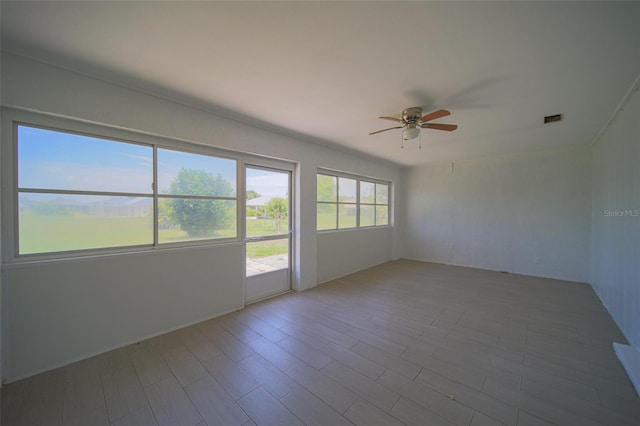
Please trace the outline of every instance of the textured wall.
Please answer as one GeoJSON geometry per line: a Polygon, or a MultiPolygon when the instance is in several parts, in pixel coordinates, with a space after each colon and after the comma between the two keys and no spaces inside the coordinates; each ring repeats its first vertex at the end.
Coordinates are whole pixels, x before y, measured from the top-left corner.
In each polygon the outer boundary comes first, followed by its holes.
{"type": "Polygon", "coordinates": [[[129,255],[118,255],[79,261],[50,262],[8,269],[4,295],[10,303],[5,318],[10,325],[5,341],[8,348],[6,378],[13,380],[62,365],[195,322],[241,308],[243,304],[242,246],[235,244],[129,255]]]}
{"type": "Polygon", "coordinates": [[[406,249],[404,256],[412,259],[421,260],[584,282],[588,281],[589,241],[591,200],[590,177],[590,153],[587,146],[570,149],[494,157],[450,163],[440,163],[411,169],[406,175],[406,220],[404,234],[406,249]]]}
{"type": "Polygon", "coordinates": [[[616,322],[632,345],[640,350],[640,94],[636,86],[625,106],[617,115],[593,148],[593,198],[592,221],[591,277],[592,285],[616,322]]]}
{"type": "Polygon", "coordinates": [[[393,239],[394,229],[390,227],[382,227],[320,233],[318,237],[318,263],[317,267],[319,284],[333,279],[389,261],[393,259],[392,247],[387,243],[393,239]]]}

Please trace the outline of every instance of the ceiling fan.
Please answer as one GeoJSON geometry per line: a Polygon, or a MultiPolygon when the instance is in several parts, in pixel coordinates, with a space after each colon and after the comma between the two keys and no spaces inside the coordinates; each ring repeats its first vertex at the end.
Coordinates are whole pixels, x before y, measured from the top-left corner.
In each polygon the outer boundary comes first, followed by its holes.
{"type": "MultiPolygon", "coordinates": [[[[378,118],[395,121],[403,125],[372,132],[368,135],[372,135],[395,129],[402,129],[402,141],[416,139],[420,134],[420,129],[424,128],[447,131],[453,131],[457,129],[457,125],[451,124],[429,123],[429,121],[448,116],[451,114],[448,110],[441,109],[422,116],[422,107],[411,107],[402,111],[402,118],[383,116],[378,118]]],[[[404,148],[404,143],[402,147],[404,148]]]]}

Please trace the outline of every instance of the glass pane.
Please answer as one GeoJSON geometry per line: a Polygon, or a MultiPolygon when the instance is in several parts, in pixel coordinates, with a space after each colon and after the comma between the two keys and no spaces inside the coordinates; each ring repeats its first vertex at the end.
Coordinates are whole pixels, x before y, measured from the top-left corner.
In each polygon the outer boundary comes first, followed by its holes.
{"type": "Polygon", "coordinates": [[[388,212],[388,206],[376,206],[376,226],[388,225],[389,223],[388,212]]]}
{"type": "Polygon", "coordinates": [[[153,210],[151,197],[120,197],[85,195],[74,195],[19,193],[19,254],[26,254],[150,244],[153,244],[153,210]]]}
{"type": "Polygon", "coordinates": [[[246,186],[247,190],[246,211],[246,228],[247,236],[261,236],[285,234],[289,231],[289,202],[288,198],[289,188],[289,173],[285,173],[262,169],[246,168],[246,186]]]}
{"type": "Polygon", "coordinates": [[[153,152],[151,147],[60,132],[23,126],[18,126],[18,185],[21,188],[115,192],[151,194],[153,178],[153,152]]]}
{"type": "Polygon", "coordinates": [[[285,234],[288,232],[288,203],[287,199],[280,197],[259,197],[262,198],[268,198],[268,201],[260,202],[260,205],[247,206],[246,231],[248,236],[263,236],[285,234]]]}
{"type": "Polygon", "coordinates": [[[376,184],[376,204],[388,204],[389,196],[389,186],[385,184],[376,184]]]}
{"type": "Polygon", "coordinates": [[[338,182],[339,196],[339,202],[356,202],[356,180],[344,178],[340,177],[338,182]]]}
{"type": "Polygon", "coordinates": [[[236,172],[237,164],[235,160],[164,149],[158,149],[158,190],[160,194],[209,196],[222,197],[234,197],[236,193],[236,172]]]}
{"type": "Polygon", "coordinates": [[[339,228],[352,228],[356,226],[356,215],[357,209],[356,204],[339,204],[339,228]]]}
{"type": "Polygon", "coordinates": [[[160,243],[221,238],[232,238],[237,236],[236,215],[236,201],[230,200],[214,200],[183,198],[159,198],[158,203],[158,237],[160,243]]]}
{"type": "Polygon", "coordinates": [[[336,202],[337,200],[337,178],[333,176],[330,176],[318,174],[317,177],[317,201],[336,202]]]}
{"type": "Polygon", "coordinates": [[[333,204],[317,203],[317,230],[336,229],[337,223],[337,205],[333,204]]]}
{"type": "Polygon", "coordinates": [[[247,263],[246,261],[247,276],[268,272],[281,269],[288,268],[288,257],[289,239],[282,239],[246,243],[247,263]]]}
{"type": "Polygon", "coordinates": [[[375,183],[360,181],[360,203],[366,203],[375,204],[375,183]]]}
{"type": "Polygon", "coordinates": [[[370,226],[374,226],[375,222],[375,207],[372,205],[360,205],[360,226],[363,227],[370,226]]]}

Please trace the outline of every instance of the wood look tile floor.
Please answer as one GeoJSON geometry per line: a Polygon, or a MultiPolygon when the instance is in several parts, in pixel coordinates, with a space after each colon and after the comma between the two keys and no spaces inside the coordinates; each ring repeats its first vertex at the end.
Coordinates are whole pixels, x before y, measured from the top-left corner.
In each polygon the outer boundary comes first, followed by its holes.
{"type": "Polygon", "coordinates": [[[2,426],[112,425],[116,426],[175,425],[456,425],[475,426],[498,425],[526,426],[557,425],[640,425],[640,401],[612,350],[612,341],[626,341],[589,285],[450,266],[398,260],[339,279],[303,293],[292,293],[248,306],[246,309],[7,385],[2,390],[2,426]]]}

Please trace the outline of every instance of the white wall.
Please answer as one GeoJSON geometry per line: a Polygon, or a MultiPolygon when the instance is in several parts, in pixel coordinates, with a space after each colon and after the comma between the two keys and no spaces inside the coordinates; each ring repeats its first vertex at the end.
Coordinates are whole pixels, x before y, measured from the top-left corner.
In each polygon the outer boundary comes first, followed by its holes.
{"type": "MultiPolygon", "coordinates": [[[[123,255],[98,259],[99,267],[94,268],[80,260],[64,262],[63,266],[52,262],[9,268],[2,282],[3,323],[2,346],[3,376],[11,380],[73,361],[130,341],[216,315],[241,305],[236,292],[244,276],[241,265],[235,262],[237,247],[231,245],[194,250],[195,255],[203,262],[191,265],[193,280],[175,281],[172,274],[149,273],[148,268],[162,270],[164,265],[171,265],[173,253],[156,250],[131,259],[145,259],[140,264],[123,255]],[[156,306],[176,310],[167,318],[163,309],[147,311],[143,319],[134,309],[144,294],[152,295],[156,306]],[[104,289],[113,285],[108,276],[115,272],[121,282],[120,291],[104,289]],[[194,293],[182,303],[174,304],[176,287],[183,294],[194,293]],[[115,304],[125,306],[115,323],[110,310],[115,304]],[[208,281],[214,265],[225,281],[208,281]],[[41,292],[51,297],[43,313],[38,312],[45,300],[40,297],[41,292]],[[199,304],[215,296],[222,299],[215,303],[199,304]],[[37,329],[59,331],[49,337],[37,329]],[[120,335],[125,323],[132,328],[120,335]],[[196,302],[197,310],[189,309],[191,302],[196,302]]],[[[281,159],[297,163],[295,190],[297,215],[295,221],[296,268],[293,279],[297,291],[316,286],[319,276],[327,276],[326,272],[318,267],[318,259],[325,257],[325,247],[318,246],[316,228],[316,170],[321,167],[397,182],[400,174],[399,168],[387,163],[271,132],[130,89],[10,54],[2,53],[2,106],[41,112],[134,131],[281,159]]],[[[397,234],[391,230],[391,234],[375,233],[369,242],[385,247],[386,258],[377,257],[375,262],[390,260],[399,243],[397,234]]],[[[343,258],[354,257],[353,270],[344,269],[344,273],[355,272],[361,263],[356,251],[342,251],[343,258]]],[[[4,129],[2,141],[3,151],[12,141],[4,129]]],[[[3,236],[12,227],[4,221],[3,236]]],[[[11,258],[5,247],[3,262],[11,258]]],[[[400,206],[401,200],[395,196],[394,207],[400,206]]]]}
{"type": "Polygon", "coordinates": [[[239,309],[243,306],[242,275],[236,272],[242,268],[242,246],[238,243],[232,245],[203,247],[152,253],[106,256],[78,261],[43,262],[32,265],[17,265],[8,269],[6,286],[8,334],[5,338],[8,344],[7,373],[10,379],[20,378],[74,361],[188,324],[204,320],[223,313],[239,309]]]}
{"type": "Polygon", "coordinates": [[[593,147],[593,198],[592,221],[591,263],[591,283],[602,301],[632,346],[640,350],[640,98],[637,81],[634,89],[623,108],[593,147]]]}
{"type": "Polygon", "coordinates": [[[318,238],[318,282],[323,283],[349,274],[357,270],[362,270],[385,262],[393,258],[392,247],[388,244],[381,244],[381,241],[388,241],[393,239],[394,228],[388,227],[383,227],[358,230],[334,231],[319,233],[318,238]],[[352,253],[352,256],[345,256],[345,253],[352,253]]]}
{"type": "Polygon", "coordinates": [[[591,196],[590,181],[590,154],[588,146],[570,149],[502,156],[449,163],[432,164],[410,169],[405,176],[406,221],[404,230],[405,250],[402,255],[407,258],[583,282],[588,281],[589,245],[591,196]]]}

